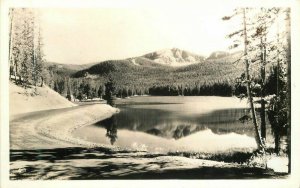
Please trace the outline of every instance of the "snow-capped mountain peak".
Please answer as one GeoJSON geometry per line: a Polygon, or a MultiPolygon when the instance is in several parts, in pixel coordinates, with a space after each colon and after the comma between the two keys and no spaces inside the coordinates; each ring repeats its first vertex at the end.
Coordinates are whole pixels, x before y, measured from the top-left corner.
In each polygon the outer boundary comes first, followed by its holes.
{"type": "Polygon", "coordinates": [[[184,66],[192,64],[200,63],[204,61],[205,59],[205,57],[199,55],[183,50],[176,48],[171,48],[173,49],[168,49],[156,51],[145,55],[143,57],[150,59],[157,63],[172,66],[184,66]]]}

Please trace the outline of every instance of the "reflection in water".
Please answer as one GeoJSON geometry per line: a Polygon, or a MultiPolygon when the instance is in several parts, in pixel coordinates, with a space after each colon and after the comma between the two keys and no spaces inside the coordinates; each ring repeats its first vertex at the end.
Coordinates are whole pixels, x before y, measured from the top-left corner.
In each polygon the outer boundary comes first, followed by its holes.
{"type": "Polygon", "coordinates": [[[115,141],[116,143],[117,137],[117,120],[116,116],[112,116],[112,117],[103,121],[99,122],[99,124],[102,124],[100,125],[106,128],[106,138],[107,136],[110,140],[111,145],[114,145],[115,141]]]}
{"type": "MultiPolygon", "coordinates": [[[[221,150],[233,147],[251,147],[255,145],[254,136],[254,129],[252,123],[245,120],[243,124],[241,121],[247,118],[241,118],[250,113],[248,109],[242,108],[227,109],[215,108],[205,109],[207,105],[201,104],[208,98],[198,97],[191,98],[187,97],[186,100],[192,100],[196,102],[164,104],[130,104],[117,106],[121,111],[110,118],[92,125],[86,126],[82,128],[75,133],[77,137],[96,143],[111,144],[120,147],[133,148],[138,150],[160,152],[174,150],[186,150],[186,149],[206,151],[209,150],[221,150]]],[[[267,121],[267,142],[273,139],[269,123],[267,121]]],[[[178,97],[169,97],[172,99],[164,98],[157,98],[156,101],[161,100],[161,101],[178,99],[178,97]]],[[[218,97],[214,103],[219,103],[223,105],[220,101],[224,101],[225,99],[218,97]]],[[[146,96],[143,100],[148,100],[146,96]]],[[[148,97],[154,100],[154,98],[148,97]]]]}
{"type": "MultiPolygon", "coordinates": [[[[214,134],[227,134],[232,132],[240,134],[245,134],[254,138],[254,132],[252,124],[246,122],[242,123],[239,119],[249,113],[247,109],[230,109],[216,110],[211,112],[199,114],[183,114],[178,112],[156,109],[148,109],[144,106],[141,108],[126,106],[122,106],[120,113],[117,114],[108,119],[97,123],[96,126],[104,127],[107,131],[106,135],[110,140],[111,144],[115,143],[117,139],[117,129],[123,129],[134,131],[141,131],[153,135],[166,138],[172,138],[176,140],[206,129],[211,129],[214,134]]],[[[268,129],[269,134],[271,134],[270,129],[268,129]]]]}
{"type": "Polygon", "coordinates": [[[174,132],[173,136],[174,140],[175,138],[176,140],[189,135],[194,132],[196,132],[200,130],[199,128],[201,127],[198,127],[194,130],[193,131],[192,125],[180,125],[178,126],[177,126],[174,132]]]}
{"type": "Polygon", "coordinates": [[[185,127],[179,126],[178,126],[174,132],[173,137],[173,138],[178,139],[184,136],[186,136],[190,134],[191,132],[190,127],[188,126],[183,126],[185,127]]]}

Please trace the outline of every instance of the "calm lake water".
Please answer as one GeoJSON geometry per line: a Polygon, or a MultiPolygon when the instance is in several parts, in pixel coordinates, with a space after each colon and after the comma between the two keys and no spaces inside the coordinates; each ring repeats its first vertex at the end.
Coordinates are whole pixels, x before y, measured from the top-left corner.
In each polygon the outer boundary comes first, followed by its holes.
{"type": "MultiPolygon", "coordinates": [[[[110,118],[92,125],[86,126],[74,132],[74,136],[88,141],[127,148],[155,151],[159,152],[176,150],[205,151],[217,151],[225,149],[238,148],[255,148],[254,133],[252,122],[244,123],[240,122],[239,118],[249,113],[246,101],[241,101],[237,98],[227,97],[179,97],[136,97],[129,99],[117,100],[117,106],[121,112],[110,118]]],[[[269,123],[267,129],[268,138],[271,138],[271,131],[269,123]]]]}

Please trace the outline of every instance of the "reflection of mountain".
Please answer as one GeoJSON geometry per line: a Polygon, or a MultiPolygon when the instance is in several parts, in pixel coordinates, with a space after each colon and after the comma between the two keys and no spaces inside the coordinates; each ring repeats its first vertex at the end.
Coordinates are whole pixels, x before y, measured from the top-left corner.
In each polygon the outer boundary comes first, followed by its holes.
{"type": "Polygon", "coordinates": [[[173,122],[171,124],[171,122],[164,124],[164,123],[156,125],[155,128],[152,128],[146,131],[147,133],[158,136],[168,138],[180,139],[181,138],[189,135],[196,132],[206,129],[206,126],[203,126],[195,124],[191,124],[184,122],[175,121],[173,122]]]}
{"type": "Polygon", "coordinates": [[[175,131],[173,135],[174,140],[175,139],[178,139],[182,137],[187,136],[192,133],[191,132],[191,131],[189,126],[183,127],[178,126],[175,131]]]}
{"type": "Polygon", "coordinates": [[[160,130],[156,128],[153,128],[146,131],[146,133],[147,133],[158,136],[162,136],[163,134],[164,133],[160,130]]]}
{"type": "Polygon", "coordinates": [[[117,129],[125,129],[144,132],[161,137],[179,139],[205,129],[211,129],[213,133],[220,134],[224,134],[234,132],[240,134],[246,134],[253,137],[253,127],[249,124],[244,124],[237,120],[248,112],[243,109],[237,109],[217,110],[210,113],[204,114],[185,115],[175,114],[173,112],[155,109],[124,107],[126,108],[121,108],[121,112],[109,119],[99,122],[98,125],[107,128],[107,135],[111,140],[112,145],[117,140],[117,129]]]}
{"type": "Polygon", "coordinates": [[[191,134],[199,131],[205,129],[204,127],[198,126],[194,124],[195,125],[191,125],[187,124],[186,125],[179,123],[175,123],[173,124],[163,125],[163,124],[155,126],[155,128],[152,128],[146,131],[146,133],[162,137],[170,138],[179,139],[183,137],[187,136],[191,134]]]}

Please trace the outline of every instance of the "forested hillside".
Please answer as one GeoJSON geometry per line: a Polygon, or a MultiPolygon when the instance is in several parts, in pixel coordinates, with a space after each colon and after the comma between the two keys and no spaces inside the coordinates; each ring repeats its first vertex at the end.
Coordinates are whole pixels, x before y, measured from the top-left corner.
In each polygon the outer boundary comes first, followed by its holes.
{"type": "MultiPolygon", "coordinates": [[[[119,97],[126,97],[134,95],[156,95],[175,96],[179,95],[192,96],[206,95],[227,96],[238,95],[241,93],[245,93],[246,89],[243,85],[237,82],[243,74],[244,68],[244,64],[240,62],[241,52],[229,53],[213,52],[209,58],[202,62],[186,66],[182,66],[178,67],[163,65],[143,56],[121,60],[112,60],[101,62],[97,64],[82,65],[87,68],[77,71],[81,67],[77,65],[71,66],[65,66],[61,64],[52,64],[47,67],[50,77],[48,85],[64,96],[71,95],[78,99],[88,98],[101,97],[105,94],[105,83],[110,79],[114,82],[115,90],[115,94],[119,97]]],[[[252,72],[254,76],[257,71],[253,69],[252,72]]],[[[268,74],[271,73],[271,67],[269,67],[268,74]]]]}
{"type": "Polygon", "coordinates": [[[234,63],[241,53],[229,54],[225,57],[218,58],[191,65],[179,67],[174,67],[160,64],[142,56],[134,58],[130,58],[123,60],[116,60],[106,61],[93,65],[85,65],[90,67],[76,72],[77,66],[72,67],[56,64],[51,64],[47,67],[49,74],[49,85],[55,90],[65,96],[69,94],[79,99],[86,98],[102,97],[105,92],[105,84],[110,77],[114,82],[116,89],[116,95],[120,97],[125,97],[133,95],[142,95],[146,94],[155,95],[209,95],[230,96],[234,94],[235,86],[235,79],[239,77],[243,71],[243,67],[242,63],[234,63]]]}

